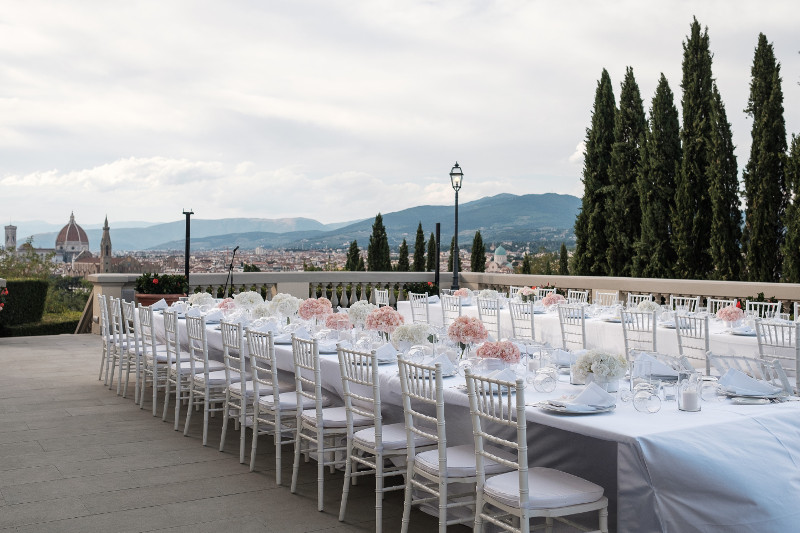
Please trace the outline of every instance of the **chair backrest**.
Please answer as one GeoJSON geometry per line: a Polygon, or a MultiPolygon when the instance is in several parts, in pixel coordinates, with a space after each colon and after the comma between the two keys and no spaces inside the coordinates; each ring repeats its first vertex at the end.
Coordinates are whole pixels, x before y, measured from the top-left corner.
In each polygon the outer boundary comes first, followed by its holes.
{"type": "Polygon", "coordinates": [[[373,418],[376,451],[382,450],[382,423],[380,389],[380,380],[376,351],[366,352],[348,349],[338,345],[337,350],[343,390],[343,396],[346,412],[348,437],[352,438],[354,430],[354,416],[373,418]]]}
{"type": "Polygon", "coordinates": [[[707,300],[708,314],[714,315],[722,308],[727,307],[732,305],[735,306],[736,304],[736,299],[720,299],[708,298],[707,300]]]}
{"type": "Polygon", "coordinates": [[[375,299],[376,303],[379,307],[384,306],[389,306],[389,289],[375,289],[375,299]]]}
{"type": "Polygon", "coordinates": [[[793,309],[794,321],[796,322],[800,322],[800,303],[796,302],[793,305],[793,309]]]}
{"type": "MultiPolygon", "coordinates": [[[[174,362],[179,361],[180,349],[180,344],[178,334],[178,324],[177,311],[167,309],[163,312],[165,336],[165,343],[168,362],[174,362]]],[[[179,379],[183,373],[182,365],[178,364],[175,367],[175,373],[179,379]]]]}
{"type": "Polygon", "coordinates": [[[675,328],[677,339],[679,354],[693,360],[705,361],[706,365],[706,374],[708,375],[710,371],[707,355],[709,351],[709,316],[690,316],[677,316],[675,322],[675,328]]]}
{"type": "Polygon", "coordinates": [[[509,301],[508,303],[511,320],[513,340],[525,342],[535,342],[535,328],[533,307],[534,302],[530,300],[526,302],[516,301],[509,301]]]}
{"type": "Polygon", "coordinates": [[[479,318],[485,325],[490,335],[494,336],[495,341],[501,340],[501,331],[500,310],[502,305],[500,298],[483,298],[477,297],[477,303],[479,318]]]}
{"type": "Polygon", "coordinates": [[[205,323],[205,316],[196,317],[186,316],[185,319],[188,338],[188,344],[189,348],[191,377],[193,380],[196,375],[200,374],[204,375],[204,383],[208,386],[209,382],[208,351],[208,347],[205,323]]]}
{"type": "MultiPolygon", "coordinates": [[[[292,345],[297,401],[297,406],[302,406],[310,400],[315,402],[316,424],[318,428],[323,428],[323,399],[321,381],[322,383],[319,358],[318,339],[309,340],[298,338],[292,334],[292,345]]],[[[301,424],[302,409],[297,409],[297,424],[301,424]]]]}
{"type": "Polygon", "coordinates": [[[141,337],[139,324],[136,315],[134,302],[129,302],[121,299],[120,304],[122,316],[123,330],[123,335],[127,343],[128,352],[136,354],[138,358],[141,354],[140,348],[141,344],[141,337]]]}
{"type": "Polygon", "coordinates": [[[689,371],[694,372],[695,368],[686,356],[677,356],[658,352],[640,351],[633,350],[631,353],[631,361],[635,361],[639,354],[642,353],[646,354],[660,362],[677,371],[689,371]]]}
{"type": "Polygon", "coordinates": [[[778,318],[781,312],[782,302],[762,302],[746,300],[746,306],[745,310],[746,314],[754,316],[758,318],[764,318],[769,319],[774,318],[778,318]]]}
{"type": "Polygon", "coordinates": [[[595,292],[594,299],[594,303],[601,306],[606,307],[612,306],[617,304],[619,299],[619,291],[599,291],[599,290],[595,292]]]}
{"type": "Polygon", "coordinates": [[[443,325],[446,329],[457,317],[461,316],[462,309],[461,302],[461,297],[443,294],[440,296],[441,302],[443,325]]]}
{"type": "Polygon", "coordinates": [[[586,349],[585,320],[585,310],[583,305],[579,304],[558,304],[558,313],[562,337],[562,346],[564,350],[577,349],[586,349]]]}
{"type": "Polygon", "coordinates": [[[408,361],[401,355],[398,360],[403,408],[407,438],[408,457],[412,459],[415,455],[415,438],[428,439],[437,443],[439,462],[439,472],[446,472],[447,454],[446,449],[447,445],[445,419],[443,385],[441,367],[441,362],[433,366],[408,361]],[[435,416],[430,416],[431,412],[435,412],[435,416]],[[436,428],[435,432],[429,428],[436,428]]]}
{"type": "Polygon", "coordinates": [[[729,369],[736,369],[756,379],[767,381],[781,388],[790,395],[794,393],[792,386],[779,360],[767,361],[750,357],[733,355],[718,355],[708,352],[707,357],[710,367],[716,375],[721,376],[725,374],[729,369]]]}
{"type": "Polygon", "coordinates": [[[582,291],[569,289],[567,293],[567,303],[588,303],[588,290],[582,291]]]}
{"type": "Polygon", "coordinates": [[[101,336],[104,342],[110,342],[110,336],[109,313],[108,296],[104,294],[100,294],[98,298],[100,310],[100,326],[101,336]]]}
{"type": "Polygon", "coordinates": [[[789,376],[794,378],[795,385],[800,392],[800,322],[769,321],[756,319],[755,326],[758,343],[759,355],[762,360],[779,360],[782,366],[789,376]]]}
{"type": "Polygon", "coordinates": [[[410,292],[408,293],[412,314],[412,322],[417,323],[430,323],[428,299],[428,293],[414,293],[410,292]]]}
{"type": "Polygon", "coordinates": [[[511,299],[515,298],[522,287],[510,286],[508,296],[509,294],[509,299],[511,299]]]}
{"type": "Polygon", "coordinates": [[[525,408],[524,380],[518,379],[516,383],[496,380],[490,377],[473,375],[468,368],[466,374],[467,389],[475,443],[477,482],[477,493],[481,495],[485,481],[485,461],[490,460],[518,471],[520,498],[527,502],[529,493],[528,480],[528,457],[525,408]],[[514,450],[516,457],[516,462],[487,451],[487,445],[514,450]],[[516,435],[516,440],[509,440],[499,435],[516,435]]]}
{"type": "Polygon", "coordinates": [[[138,304],[138,320],[140,328],[143,355],[153,357],[156,352],[158,343],[153,328],[153,311],[151,307],[138,304]]]}
{"type": "Polygon", "coordinates": [[[696,312],[700,303],[700,297],[688,297],[676,296],[670,295],[670,310],[692,313],[696,312]]]}
{"type": "Polygon", "coordinates": [[[652,294],[640,294],[628,293],[627,298],[627,308],[635,308],[643,301],[653,301],[654,299],[652,294]]]}
{"type": "Polygon", "coordinates": [[[556,288],[537,288],[536,291],[536,296],[540,298],[543,298],[547,296],[556,292],[556,288]]]}
{"type": "Polygon", "coordinates": [[[125,349],[126,338],[120,298],[109,297],[109,305],[108,309],[109,321],[109,335],[112,340],[119,348],[121,350],[125,349]]]}
{"type": "MultiPolygon", "coordinates": [[[[275,398],[279,396],[278,372],[274,347],[274,340],[272,332],[263,332],[247,329],[245,332],[250,360],[250,367],[253,383],[253,393],[255,398],[260,397],[262,388],[275,398]]],[[[273,402],[277,410],[281,402],[273,402]]]]}
{"type": "Polygon", "coordinates": [[[656,312],[628,310],[621,310],[621,319],[625,348],[626,357],[631,360],[630,354],[632,350],[655,352],[657,351],[657,335],[656,312]]]}
{"type": "Polygon", "coordinates": [[[223,349],[223,361],[225,366],[226,382],[228,387],[236,387],[240,396],[244,398],[246,391],[246,360],[243,339],[243,329],[241,323],[230,323],[223,320],[220,325],[223,349]]]}

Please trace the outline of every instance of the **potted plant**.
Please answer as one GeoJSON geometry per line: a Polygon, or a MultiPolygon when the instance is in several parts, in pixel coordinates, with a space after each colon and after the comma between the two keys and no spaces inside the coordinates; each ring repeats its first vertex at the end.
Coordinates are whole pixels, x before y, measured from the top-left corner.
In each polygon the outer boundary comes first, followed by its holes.
{"type": "Polygon", "coordinates": [[[175,302],[181,297],[186,296],[188,289],[188,281],[185,275],[161,275],[157,273],[144,273],[136,279],[135,286],[135,298],[136,302],[146,306],[151,305],[163,298],[170,305],[175,302]]]}

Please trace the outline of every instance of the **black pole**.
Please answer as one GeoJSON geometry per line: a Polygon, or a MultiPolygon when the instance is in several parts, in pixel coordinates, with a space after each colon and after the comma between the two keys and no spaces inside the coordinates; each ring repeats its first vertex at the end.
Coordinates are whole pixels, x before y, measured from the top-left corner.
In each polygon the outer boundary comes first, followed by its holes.
{"type": "Polygon", "coordinates": [[[225,298],[229,296],[228,292],[229,290],[229,283],[230,285],[230,290],[232,290],[233,281],[232,277],[233,267],[234,260],[236,252],[239,248],[238,244],[234,249],[231,257],[231,261],[229,267],[228,274],[223,291],[223,297],[225,298]]]}
{"type": "Polygon", "coordinates": [[[440,234],[441,224],[437,222],[435,226],[435,247],[436,251],[435,266],[435,278],[434,282],[438,288],[439,287],[440,279],[440,234]]]}
{"type": "Polygon", "coordinates": [[[457,234],[458,236],[458,191],[456,188],[455,193],[455,226],[453,248],[452,255],[453,253],[453,280],[451,288],[453,290],[459,290],[459,282],[458,278],[459,264],[458,241],[457,234]]]}
{"type": "Polygon", "coordinates": [[[190,216],[194,214],[190,207],[188,211],[184,210],[183,213],[186,217],[185,230],[185,276],[188,284],[189,279],[190,265],[190,216]]]}

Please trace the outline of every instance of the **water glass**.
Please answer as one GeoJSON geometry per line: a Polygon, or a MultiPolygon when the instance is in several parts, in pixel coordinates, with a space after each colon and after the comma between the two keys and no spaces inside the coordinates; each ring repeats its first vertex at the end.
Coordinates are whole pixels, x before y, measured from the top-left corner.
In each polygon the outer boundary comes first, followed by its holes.
{"type": "Polygon", "coordinates": [[[533,379],[533,386],[536,391],[549,393],[554,391],[557,385],[557,376],[549,369],[546,368],[537,370],[533,379]]]}
{"type": "Polygon", "coordinates": [[[645,383],[640,383],[635,386],[633,394],[633,402],[634,406],[637,411],[651,414],[659,411],[661,407],[661,400],[656,390],[653,385],[645,383]]]}
{"type": "Polygon", "coordinates": [[[711,376],[701,376],[700,392],[701,400],[709,402],[715,402],[720,401],[726,397],[726,395],[723,387],[719,385],[717,377],[711,376]]]}

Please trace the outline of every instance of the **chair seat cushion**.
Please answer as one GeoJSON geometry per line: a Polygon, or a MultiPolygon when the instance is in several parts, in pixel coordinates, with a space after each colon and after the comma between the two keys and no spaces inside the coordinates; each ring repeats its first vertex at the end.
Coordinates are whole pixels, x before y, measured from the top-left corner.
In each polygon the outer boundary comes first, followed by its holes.
{"type": "MultiPolygon", "coordinates": [[[[208,377],[208,386],[214,387],[218,387],[227,385],[226,370],[216,370],[218,371],[209,372],[208,377]]],[[[197,373],[194,377],[195,382],[203,385],[206,381],[204,373],[197,373]]],[[[238,374],[231,374],[231,383],[238,383],[241,378],[238,374]]],[[[249,376],[245,376],[246,379],[249,376]]]]}
{"type": "MultiPolygon", "coordinates": [[[[529,497],[526,508],[533,509],[550,509],[595,502],[603,496],[604,489],[598,485],[576,476],[549,468],[535,467],[528,470],[529,497]]],[[[509,506],[520,508],[519,493],[519,475],[517,470],[488,478],[484,486],[484,492],[487,497],[509,506]]]]}
{"type": "MultiPolygon", "coordinates": [[[[297,405],[297,392],[286,392],[280,394],[278,398],[278,402],[281,410],[292,411],[296,411],[297,405]]],[[[264,408],[271,410],[275,409],[275,399],[273,395],[263,396],[259,401],[259,405],[264,408]]],[[[302,409],[314,412],[315,406],[315,401],[304,396],[302,399],[302,409]]],[[[330,400],[326,397],[323,396],[321,405],[326,406],[330,404],[330,400]]]]}
{"type": "MultiPolygon", "coordinates": [[[[346,411],[344,406],[338,407],[330,407],[323,409],[323,421],[324,427],[335,428],[347,428],[346,411]]],[[[363,426],[373,424],[373,417],[364,417],[354,413],[354,426],[363,426]]],[[[303,420],[312,424],[316,424],[316,410],[312,408],[303,411],[302,416],[303,420]]]]}
{"type": "MultiPolygon", "coordinates": [[[[474,447],[471,443],[458,446],[446,448],[447,466],[447,478],[453,478],[476,477],[476,460],[474,447]]],[[[421,469],[433,475],[440,476],[438,449],[417,453],[414,463],[421,469]]],[[[484,458],[484,467],[486,475],[493,475],[510,471],[509,467],[484,458]]],[[[517,460],[512,453],[492,446],[485,446],[486,451],[509,461],[517,460]]]]}
{"type": "MultiPolygon", "coordinates": [[[[391,450],[403,450],[407,448],[407,436],[404,422],[394,424],[382,425],[382,444],[384,449],[391,450]]],[[[364,447],[374,448],[376,442],[375,427],[370,427],[361,430],[354,433],[354,442],[364,447]]],[[[435,445],[435,441],[415,434],[414,437],[415,447],[425,447],[435,445]]],[[[426,430],[434,433],[436,430],[426,430]]]]}
{"type": "MultiPolygon", "coordinates": [[[[160,363],[168,363],[168,357],[167,353],[163,352],[156,352],[156,360],[160,363]]],[[[185,362],[189,361],[192,358],[188,352],[180,352],[178,355],[178,360],[185,362]]],[[[173,355],[169,357],[169,362],[170,364],[175,362],[175,356],[173,355]]],[[[150,357],[147,358],[150,359],[150,357]]]]}
{"type": "MultiPolygon", "coordinates": [[[[224,363],[217,361],[213,360],[209,360],[209,372],[224,371],[225,368],[224,363]]],[[[191,374],[191,361],[187,361],[181,362],[181,372],[184,374],[191,374]]],[[[203,373],[202,364],[196,362],[195,367],[198,374],[203,373]]],[[[173,371],[176,366],[174,362],[172,365],[173,371]]]]}

